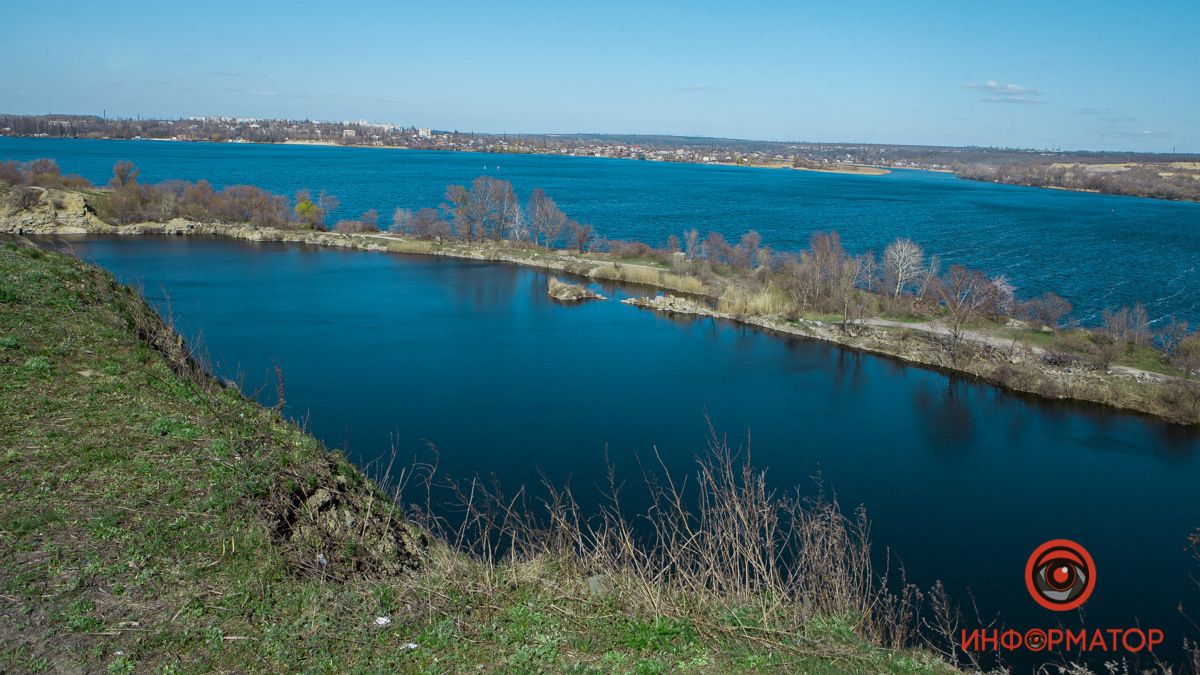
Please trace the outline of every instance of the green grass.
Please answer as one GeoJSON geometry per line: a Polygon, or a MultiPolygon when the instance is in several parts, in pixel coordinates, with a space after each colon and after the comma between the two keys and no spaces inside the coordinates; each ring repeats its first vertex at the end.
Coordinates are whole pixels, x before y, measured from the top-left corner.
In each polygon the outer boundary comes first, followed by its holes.
{"type": "Polygon", "coordinates": [[[577,253],[577,257],[605,262],[614,262],[622,264],[636,265],[658,269],[670,269],[670,266],[657,259],[643,256],[616,256],[606,253],[596,253],[577,253]]]}
{"type": "MultiPolygon", "coordinates": [[[[279,535],[276,514],[290,496],[325,486],[348,494],[375,495],[378,491],[356,468],[326,451],[313,437],[232,390],[216,387],[171,365],[175,356],[136,334],[146,324],[145,305],[106,274],[67,257],[12,245],[0,248],[0,279],[16,296],[0,312],[0,574],[0,670],[39,672],[72,668],[109,672],[448,672],[463,671],[656,673],[791,669],[818,672],[923,672],[949,669],[925,653],[885,651],[859,639],[834,620],[789,637],[781,648],[750,639],[706,636],[697,624],[708,619],[669,609],[651,614],[588,594],[585,576],[553,561],[537,560],[489,568],[431,541],[416,571],[372,571],[329,579],[304,568],[313,550],[279,535]],[[387,627],[374,624],[380,615],[392,619],[387,627]]],[[[350,537],[322,545],[332,568],[359,560],[374,540],[350,537]]],[[[393,513],[387,503],[375,503],[374,519],[393,513]]]]}
{"type": "Polygon", "coordinates": [[[818,321],[829,324],[832,323],[839,323],[843,320],[843,316],[839,314],[806,313],[801,317],[810,321],[818,321]]]}
{"type": "Polygon", "coordinates": [[[389,238],[386,242],[389,251],[402,253],[423,254],[430,254],[435,252],[442,247],[437,242],[412,239],[389,238]]]}
{"type": "MultiPolygon", "coordinates": [[[[1091,353],[1087,348],[1088,344],[1086,336],[1078,331],[1063,330],[1053,331],[999,327],[986,331],[992,334],[1009,339],[1015,339],[1022,343],[1045,349],[1072,353],[1082,358],[1089,358],[1091,353]]],[[[1150,347],[1131,344],[1127,345],[1123,355],[1115,361],[1116,364],[1156,373],[1173,376],[1181,376],[1181,371],[1167,361],[1163,353],[1150,347]]]]}
{"type": "Polygon", "coordinates": [[[1149,347],[1130,344],[1127,349],[1124,357],[1120,360],[1120,364],[1148,371],[1167,375],[1178,376],[1182,375],[1181,371],[1175,366],[1166,361],[1163,353],[1149,347]]]}
{"type": "Polygon", "coordinates": [[[917,324],[926,323],[932,320],[930,317],[917,315],[909,313],[903,314],[894,314],[884,313],[879,317],[883,319],[904,323],[917,324]]]}

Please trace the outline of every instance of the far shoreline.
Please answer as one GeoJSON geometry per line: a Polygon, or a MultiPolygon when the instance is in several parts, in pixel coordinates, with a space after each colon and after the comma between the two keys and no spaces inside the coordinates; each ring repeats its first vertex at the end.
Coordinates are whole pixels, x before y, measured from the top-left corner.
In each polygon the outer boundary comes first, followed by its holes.
{"type": "Polygon", "coordinates": [[[742,168],[749,169],[787,169],[817,173],[868,176],[888,175],[898,169],[936,173],[954,173],[944,169],[930,169],[918,167],[883,167],[859,164],[833,165],[829,168],[811,168],[794,166],[789,163],[775,164],[748,164],[732,162],[706,162],[649,160],[632,157],[617,157],[537,152],[505,152],[436,148],[418,148],[388,145],[344,144],[333,141],[287,140],[278,142],[235,140],[216,141],[210,140],[189,140],[174,138],[141,138],[83,137],[76,136],[62,137],[47,137],[0,134],[0,138],[64,141],[73,140],[134,142],[149,141],[160,143],[202,144],[224,146],[229,145],[286,146],[374,150],[397,150],[439,153],[505,156],[528,156],[550,158],[628,161],[658,165],[675,165],[742,168]],[[842,166],[854,168],[836,168],[842,166]]]}
{"type": "Polygon", "coordinates": [[[157,143],[193,143],[211,145],[258,145],[263,148],[272,145],[288,145],[292,147],[364,150],[406,150],[418,153],[458,154],[545,157],[549,159],[576,160],[603,160],[640,162],[658,166],[679,166],[760,169],[775,171],[779,169],[836,175],[860,175],[873,178],[895,173],[908,172],[947,174],[968,183],[981,183],[1039,190],[1051,190],[1088,195],[1145,199],[1161,203],[1200,204],[1200,199],[1157,197],[1145,195],[1128,195],[1122,192],[1111,192],[1056,185],[1032,185],[974,178],[965,178],[951,169],[916,167],[878,167],[870,165],[849,165],[858,167],[875,168],[881,173],[790,166],[784,165],[742,165],[732,162],[672,162],[645,160],[638,160],[633,157],[601,157],[590,155],[566,155],[542,153],[488,153],[478,150],[454,150],[439,148],[407,148],[400,145],[351,145],[321,141],[284,141],[279,143],[256,141],[181,141],[177,138],[93,138],[73,136],[51,137],[0,135],[0,142],[7,138],[32,139],[39,141],[91,141],[126,142],[149,141],[157,143]]]}
{"type": "Polygon", "coordinates": [[[74,140],[131,142],[142,141],[216,145],[288,146],[338,149],[391,150],[452,154],[466,154],[490,156],[529,156],[547,158],[605,160],[643,162],[647,164],[772,170],[787,169],[822,174],[875,177],[903,172],[920,172],[953,176],[960,181],[1024,188],[1054,190],[1066,193],[1088,194],[1150,200],[1160,203],[1200,204],[1199,200],[1130,194],[1064,186],[1036,185],[964,177],[949,169],[917,167],[879,167],[872,165],[851,165],[858,167],[878,169],[880,173],[846,170],[799,167],[784,165],[758,165],[721,162],[676,162],[645,160],[633,158],[529,152],[489,152],[485,151],[374,145],[350,145],[325,141],[285,141],[281,142],[186,140],[163,138],[126,139],[122,138],[58,137],[45,137],[14,135],[0,135],[0,139],[24,139],[66,141],[74,140]]]}

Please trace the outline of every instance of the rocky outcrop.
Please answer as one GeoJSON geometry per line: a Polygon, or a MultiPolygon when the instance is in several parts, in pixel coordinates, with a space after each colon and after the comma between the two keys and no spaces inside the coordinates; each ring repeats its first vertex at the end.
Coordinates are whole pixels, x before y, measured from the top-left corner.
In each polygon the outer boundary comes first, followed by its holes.
{"type": "Polygon", "coordinates": [[[288,476],[281,480],[266,507],[274,521],[274,536],[291,568],[302,576],[339,580],[384,578],[418,568],[428,541],[425,535],[376,492],[375,485],[361,476],[357,469],[339,464],[345,460],[327,457],[323,465],[311,462],[304,475],[288,476]]]}
{"type": "Polygon", "coordinates": [[[626,298],[621,303],[669,314],[696,315],[718,318],[731,319],[732,315],[719,312],[688,298],[670,295],[656,295],[658,296],[626,298]]]}
{"type": "Polygon", "coordinates": [[[84,193],[64,191],[34,187],[22,189],[39,192],[34,203],[26,208],[15,208],[8,204],[0,204],[0,232],[22,235],[55,234],[82,234],[108,232],[113,228],[101,220],[87,202],[84,193]]]}

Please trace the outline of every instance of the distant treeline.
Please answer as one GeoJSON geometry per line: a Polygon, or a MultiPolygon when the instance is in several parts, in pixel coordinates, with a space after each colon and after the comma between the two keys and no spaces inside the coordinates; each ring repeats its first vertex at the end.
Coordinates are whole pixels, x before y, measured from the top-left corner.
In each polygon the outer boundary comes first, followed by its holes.
{"type": "Polygon", "coordinates": [[[1032,164],[1003,164],[999,165],[971,164],[956,168],[956,172],[961,178],[1010,184],[1083,190],[1114,194],[1180,200],[1200,201],[1200,164],[1196,170],[1181,170],[1168,164],[1134,164],[1127,167],[1108,170],[1102,166],[1084,164],[1036,163],[1032,164]]]}
{"type": "MultiPolygon", "coordinates": [[[[599,237],[593,227],[570,218],[543,190],[537,189],[523,202],[508,181],[482,176],[467,185],[450,185],[439,208],[395,209],[388,231],[405,237],[442,242],[504,242],[507,246],[543,249],[567,248],[579,253],[607,253],[612,261],[655,266],[678,277],[698,279],[703,287],[719,297],[720,309],[734,315],[774,315],[794,319],[813,314],[836,315],[846,329],[856,320],[882,316],[940,321],[948,328],[955,347],[965,345],[968,333],[983,322],[1003,323],[1014,317],[1059,332],[1046,358],[1064,363],[1085,359],[1103,369],[1153,347],[1188,377],[1200,373],[1200,333],[1191,332],[1186,322],[1171,320],[1155,332],[1141,303],[1104,312],[1101,326],[1087,330],[1073,324],[1071,303],[1053,292],[1021,301],[1009,280],[956,264],[943,269],[940,259],[905,237],[893,241],[878,257],[873,250],[855,256],[844,250],[837,231],[813,233],[806,248],[796,252],[775,251],[753,230],[733,241],[716,231],[703,234],[694,228],[668,237],[664,247],[599,237]]],[[[140,183],[138,170],[131,162],[117,162],[107,190],[93,193],[93,206],[104,221],[115,224],[183,219],[251,224],[262,227],[326,230],[326,217],[338,206],[338,200],[325,192],[298,191],[291,199],[251,186],[229,186],[217,191],[207,182],[168,181],[155,184],[140,183]]],[[[26,163],[0,162],[0,183],[8,184],[6,199],[13,208],[31,208],[41,201],[41,188],[95,190],[91,183],[78,175],[64,175],[53,160],[41,159],[26,163]]],[[[380,232],[379,214],[372,209],[353,219],[337,220],[332,229],[345,233],[380,232]]]]}
{"type": "MultiPolygon", "coordinates": [[[[461,143],[472,140],[487,145],[505,140],[526,150],[571,148],[617,144],[664,151],[683,150],[705,153],[760,153],[812,161],[944,168],[978,164],[991,166],[1036,164],[1051,161],[1094,164],[1098,163],[1200,161],[1200,155],[1113,151],[1073,151],[971,146],[941,146],[890,144],[798,142],[645,134],[497,134],[453,131],[448,133],[461,143]]],[[[410,138],[415,129],[402,126],[308,120],[216,117],[171,119],[101,117],[96,115],[4,115],[0,115],[0,133],[19,136],[121,138],[166,138],[181,137],[210,140],[242,140],[271,143],[300,140],[320,140],[354,144],[363,142],[365,136],[374,135],[384,145],[423,146],[424,140],[410,138]],[[356,135],[347,139],[342,132],[353,129],[356,135]]]]}

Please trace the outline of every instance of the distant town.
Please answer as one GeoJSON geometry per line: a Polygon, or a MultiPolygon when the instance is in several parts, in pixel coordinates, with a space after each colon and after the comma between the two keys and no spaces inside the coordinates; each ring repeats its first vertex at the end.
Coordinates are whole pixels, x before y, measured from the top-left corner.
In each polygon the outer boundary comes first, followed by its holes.
{"type": "Polygon", "coordinates": [[[1200,155],[1075,151],[1034,149],[766,141],[662,135],[591,134],[497,134],[455,131],[364,120],[342,122],[217,116],[164,119],[116,118],[90,115],[8,115],[0,115],[0,136],[150,140],[188,142],[287,143],[513,154],[535,154],[613,158],[647,161],[785,168],[860,174],[880,174],[892,169],[917,169],[952,172],[966,179],[1183,200],[1200,200],[1200,155]]]}

